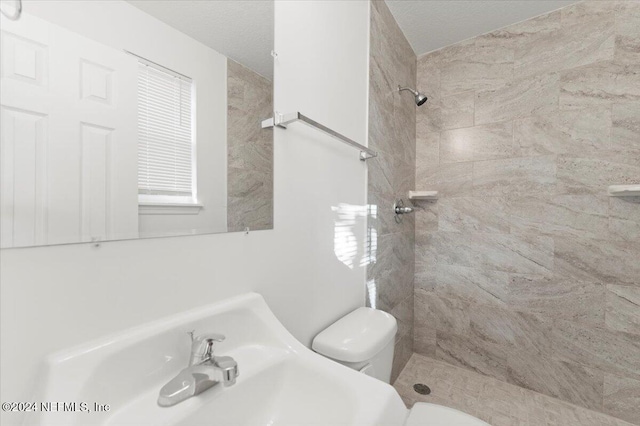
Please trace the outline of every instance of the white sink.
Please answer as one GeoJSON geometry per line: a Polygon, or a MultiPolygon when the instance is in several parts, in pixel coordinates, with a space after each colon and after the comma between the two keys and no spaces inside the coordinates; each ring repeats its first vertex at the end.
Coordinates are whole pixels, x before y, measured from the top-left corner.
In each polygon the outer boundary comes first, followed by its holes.
{"type": "Polygon", "coordinates": [[[221,425],[403,425],[409,413],[394,389],[387,384],[326,359],[303,346],[280,324],[259,294],[248,294],[213,305],[130,330],[51,357],[46,362],[43,379],[34,397],[35,401],[85,402],[90,410],[94,403],[111,405],[109,412],[44,412],[30,413],[25,424],[44,425],[164,425],[168,426],[221,425]],[[226,335],[226,340],[217,346],[215,355],[229,355],[237,361],[240,373],[235,385],[225,388],[221,384],[172,407],[159,407],[157,401],[159,389],[187,365],[190,347],[188,332],[195,329],[197,333],[214,332],[226,335]]]}

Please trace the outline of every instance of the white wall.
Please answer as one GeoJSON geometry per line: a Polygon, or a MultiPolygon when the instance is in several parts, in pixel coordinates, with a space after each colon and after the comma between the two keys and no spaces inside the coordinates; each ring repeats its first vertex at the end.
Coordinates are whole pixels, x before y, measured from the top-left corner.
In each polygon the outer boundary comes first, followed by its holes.
{"type": "MultiPolygon", "coordinates": [[[[245,234],[240,233],[110,242],[97,247],[88,244],[4,250],[0,257],[1,388],[2,401],[25,400],[35,377],[35,368],[46,354],[119,330],[248,291],[261,292],[282,323],[307,346],[315,334],[340,316],[364,303],[365,267],[361,264],[365,243],[365,219],[358,218],[354,227],[338,227],[350,213],[346,206],[341,212],[332,210],[342,205],[365,206],[365,164],[357,160],[358,152],[343,146],[313,130],[298,124],[275,132],[275,230],[245,234]],[[353,232],[354,242],[342,237],[344,232],[353,232]]],[[[366,144],[367,72],[369,2],[297,2],[277,1],[275,10],[277,65],[275,71],[275,109],[285,112],[296,109],[366,144]]],[[[2,423],[9,424],[15,421],[3,412],[2,423]]]]}
{"type": "Polygon", "coordinates": [[[126,2],[121,0],[95,0],[91,1],[63,0],[24,0],[24,11],[122,52],[126,50],[192,78],[196,87],[196,99],[197,177],[198,197],[204,208],[198,214],[186,215],[140,215],[139,230],[141,236],[176,235],[207,232],[225,232],[227,228],[226,207],[227,200],[226,125],[227,108],[226,71],[226,57],[126,2]]]}

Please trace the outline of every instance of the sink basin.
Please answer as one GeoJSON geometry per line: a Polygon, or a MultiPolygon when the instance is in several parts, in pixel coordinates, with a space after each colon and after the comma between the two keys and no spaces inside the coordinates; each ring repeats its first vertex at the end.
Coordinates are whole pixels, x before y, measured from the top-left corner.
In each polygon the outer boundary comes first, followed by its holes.
{"type": "Polygon", "coordinates": [[[46,362],[42,379],[34,397],[35,401],[58,401],[82,403],[93,412],[64,410],[29,413],[25,424],[44,425],[155,425],[161,426],[232,425],[403,425],[409,412],[394,389],[389,385],[336,363],[313,352],[301,344],[279,323],[260,295],[251,293],[183,314],[152,323],[51,356],[46,362]],[[238,363],[240,374],[235,385],[230,387],[219,385],[172,407],[159,407],[157,401],[159,389],[187,365],[190,345],[187,332],[195,329],[196,333],[213,332],[226,335],[227,339],[216,347],[216,354],[232,356],[238,363]],[[109,404],[109,411],[95,411],[94,403],[109,404]]]}

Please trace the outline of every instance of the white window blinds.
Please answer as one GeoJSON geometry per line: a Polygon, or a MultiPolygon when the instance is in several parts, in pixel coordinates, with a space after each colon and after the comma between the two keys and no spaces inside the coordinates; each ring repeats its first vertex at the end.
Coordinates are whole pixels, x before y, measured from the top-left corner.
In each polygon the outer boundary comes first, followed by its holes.
{"type": "Polygon", "coordinates": [[[139,194],[167,196],[193,197],[193,176],[194,164],[192,140],[192,80],[172,72],[154,64],[140,61],[139,66],[138,91],[138,182],[139,194]]]}

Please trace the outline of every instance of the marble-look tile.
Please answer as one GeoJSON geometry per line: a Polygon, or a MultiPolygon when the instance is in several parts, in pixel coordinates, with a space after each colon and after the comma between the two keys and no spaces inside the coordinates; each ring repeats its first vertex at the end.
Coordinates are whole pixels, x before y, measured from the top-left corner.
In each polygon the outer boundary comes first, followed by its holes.
{"type": "Polygon", "coordinates": [[[528,417],[528,407],[526,403],[526,395],[524,390],[515,386],[500,381],[495,380],[485,382],[482,390],[477,397],[477,415],[488,422],[492,425],[499,426],[518,425],[525,424],[528,417]]]}
{"type": "Polygon", "coordinates": [[[438,228],[440,231],[461,232],[476,232],[509,233],[510,229],[508,217],[509,213],[506,200],[500,197],[460,197],[458,198],[443,198],[438,201],[438,228]]]}
{"type": "Polygon", "coordinates": [[[412,203],[414,207],[416,232],[426,233],[427,232],[434,232],[438,230],[439,204],[436,200],[413,200],[412,203]]]}
{"type": "Polygon", "coordinates": [[[446,163],[485,160],[514,157],[517,153],[513,138],[513,122],[505,122],[503,123],[495,123],[465,128],[443,131],[440,137],[440,159],[441,163],[446,163]]]}
{"type": "Polygon", "coordinates": [[[602,398],[604,373],[579,365],[541,356],[531,356],[529,351],[515,350],[508,353],[508,381],[513,384],[588,408],[600,410],[602,406],[602,398]]]}
{"type": "Polygon", "coordinates": [[[273,129],[261,129],[264,134],[250,139],[245,142],[235,142],[228,138],[227,155],[227,166],[232,168],[251,169],[264,172],[273,172],[273,129]]]}
{"type": "Polygon", "coordinates": [[[272,191],[272,175],[258,170],[239,168],[229,168],[228,174],[235,177],[228,182],[228,198],[234,197],[238,198],[242,197],[247,199],[253,197],[260,198],[261,196],[270,195],[272,191]]]}
{"type": "Polygon", "coordinates": [[[406,94],[399,93],[397,89],[398,84],[413,84],[416,76],[416,67],[415,56],[384,2],[377,2],[372,6],[371,19],[370,53],[369,70],[370,74],[369,125],[369,147],[385,154],[386,158],[396,157],[393,161],[399,161],[413,165],[415,158],[415,105],[407,101],[406,94]]]}
{"type": "Polygon", "coordinates": [[[549,113],[558,110],[559,76],[556,72],[523,79],[514,80],[498,88],[477,92],[475,103],[475,125],[505,121],[528,116],[535,114],[549,113]]]}
{"type": "Polygon", "coordinates": [[[515,337],[518,332],[518,326],[515,314],[503,306],[476,304],[471,304],[468,309],[468,314],[470,321],[470,327],[474,334],[483,340],[504,347],[515,346],[515,337]]]}
{"type": "MultiPolygon", "coordinates": [[[[416,256],[415,263],[416,275],[415,275],[413,284],[415,289],[420,289],[432,292],[436,282],[436,265],[434,259],[430,252],[432,248],[428,245],[421,245],[417,242],[415,249],[416,256]]],[[[416,241],[426,239],[429,237],[424,235],[422,236],[416,236],[416,241]]]]}
{"type": "Polygon", "coordinates": [[[273,131],[260,129],[257,123],[272,113],[272,83],[268,80],[236,62],[229,60],[227,66],[227,94],[228,100],[227,119],[227,231],[241,231],[247,228],[252,230],[269,229],[273,228],[273,131]]]}
{"type": "Polygon", "coordinates": [[[540,38],[544,38],[547,34],[556,32],[561,26],[561,12],[560,10],[546,14],[505,27],[480,36],[476,37],[476,45],[480,47],[487,46],[501,46],[505,48],[515,50],[516,47],[540,38]]]}
{"type": "MultiPolygon", "coordinates": [[[[631,183],[640,173],[640,58],[639,2],[583,2],[419,57],[417,79],[432,91],[429,109],[418,109],[416,188],[440,190],[440,199],[421,212],[416,239],[416,291],[433,291],[433,297],[423,296],[422,307],[431,314],[438,313],[429,321],[441,329],[424,331],[425,352],[454,364],[499,377],[587,407],[602,410],[605,373],[640,381],[638,318],[635,297],[640,284],[640,209],[634,200],[606,197],[606,187],[614,183],[631,183]],[[487,125],[513,126],[513,140],[486,132],[487,125]]],[[[525,409],[477,396],[453,397],[455,386],[445,381],[431,401],[450,404],[484,416],[491,424],[576,425],[612,425],[625,423],[542,395],[534,404],[523,398],[525,409]]],[[[609,413],[623,415],[634,402],[633,396],[616,405],[612,396],[609,413]]],[[[410,396],[412,402],[425,397],[410,396]]]]}
{"type": "Polygon", "coordinates": [[[570,236],[605,239],[609,238],[609,197],[605,195],[579,195],[533,196],[524,194],[509,200],[506,216],[512,233],[535,233],[551,236],[570,236]]]}
{"type": "Polygon", "coordinates": [[[508,352],[515,348],[528,351],[531,355],[547,353],[551,348],[549,343],[551,326],[543,317],[520,312],[515,312],[503,305],[470,304],[469,314],[472,334],[479,336],[482,340],[496,344],[504,348],[508,352]]]}
{"type": "Polygon", "coordinates": [[[517,45],[515,51],[514,75],[518,78],[525,78],[540,74],[558,71],[607,60],[613,59],[615,41],[613,13],[604,14],[600,20],[586,20],[575,16],[565,19],[565,12],[563,9],[562,26],[557,30],[526,41],[517,45]]]}
{"type": "Polygon", "coordinates": [[[473,162],[473,187],[474,195],[479,196],[493,197],[497,196],[542,195],[553,193],[556,183],[556,156],[541,156],[537,157],[526,157],[473,162]]]}
{"type": "Polygon", "coordinates": [[[403,400],[409,408],[416,402],[421,401],[428,397],[430,402],[434,400],[445,400],[446,396],[451,394],[451,383],[441,377],[440,372],[447,371],[455,367],[444,364],[441,370],[435,363],[416,362],[416,358],[420,355],[413,354],[398,378],[394,383],[394,386],[398,391],[403,400]],[[427,383],[432,392],[427,396],[421,395],[414,391],[413,386],[416,383],[427,383]]]}
{"type": "Polygon", "coordinates": [[[404,337],[410,335],[412,340],[413,333],[414,311],[414,295],[412,290],[410,295],[390,310],[389,313],[395,317],[397,321],[397,325],[398,329],[396,335],[396,342],[397,342],[404,337]]]}
{"type": "Polygon", "coordinates": [[[475,94],[473,91],[469,91],[442,98],[441,105],[441,111],[442,129],[453,129],[473,126],[474,122],[474,110],[475,94]]]}
{"type": "MultiPolygon", "coordinates": [[[[434,403],[454,408],[470,414],[495,426],[503,425],[512,426],[516,425],[537,426],[629,426],[630,423],[602,414],[526,389],[457,367],[414,353],[394,384],[396,389],[409,408],[416,402],[434,403]],[[419,395],[413,389],[413,383],[426,383],[431,387],[432,393],[428,395],[419,395]]],[[[554,377],[550,379],[558,382],[556,388],[560,389],[573,379],[567,376],[566,381],[557,381],[554,377]]],[[[626,397],[627,401],[633,403],[633,398],[626,397]]]]}
{"type": "Polygon", "coordinates": [[[259,112],[271,112],[273,85],[271,81],[256,73],[252,70],[230,59],[227,63],[227,87],[228,105],[235,108],[246,111],[251,114],[255,114],[259,112]]]}
{"type": "Polygon", "coordinates": [[[437,292],[427,292],[423,297],[426,307],[433,313],[435,320],[436,332],[448,334],[466,335],[470,332],[469,303],[459,299],[439,296],[437,292]]]}
{"type": "Polygon", "coordinates": [[[367,162],[368,174],[368,201],[369,205],[368,230],[371,262],[367,266],[367,288],[369,304],[390,312],[397,318],[399,328],[396,341],[392,373],[392,381],[396,378],[413,352],[413,297],[415,274],[415,220],[412,215],[399,223],[394,221],[393,205],[396,200],[415,187],[416,133],[415,105],[406,97],[407,93],[398,93],[397,84],[412,85],[416,82],[416,57],[385,3],[381,1],[375,1],[371,3],[370,24],[369,93],[369,147],[381,153],[378,157],[367,162]]]}
{"type": "Polygon", "coordinates": [[[531,355],[535,356],[552,353],[552,347],[551,334],[553,326],[553,320],[547,317],[525,312],[514,312],[514,314],[515,348],[523,350],[528,350],[531,355]]]}
{"type": "MultiPolygon", "coordinates": [[[[440,64],[437,54],[427,54],[417,59],[417,67],[416,90],[427,95],[428,99],[427,105],[428,104],[440,106],[441,94],[440,86],[441,76],[440,64]]],[[[426,104],[422,106],[427,106],[426,104]]]]}
{"type": "Polygon", "coordinates": [[[454,44],[446,46],[438,50],[431,52],[419,57],[417,60],[422,61],[424,57],[429,57],[433,60],[441,64],[448,64],[456,61],[460,61],[470,56],[475,49],[475,41],[472,39],[467,39],[454,44]]]}
{"type": "Polygon", "coordinates": [[[640,335],[640,287],[634,286],[607,285],[605,322],[607,327],[613,330],[621,331],[640,335]]]}
{"type": "MultiPolygon", "coordinates": [[[[416,273],[414,281],[414,287],[416,290],[433,291],[436,283],[436,274],[435,265],[429,264],[424,262],[419,259],[416,259],[416,273]]],[[[416,248],[416,254],[418,251],[416,248]]]]}
{"type": "Polygon", "coordinates": [[[612,103],[616,102],[620,103],[636,101],[640,100],[640,89],[636,88],[640,81],[640,72],[631,68],[617,64],[612,61],[605,61],[563,71],[562,70],[559,83],[559,106],[561,110],[581,109],[603,107],[610,107],[612,103]]]}
{"type": "Polygon", "coordinates": [[[440,132],[442,129],[442,111],[440,106],[435,104],[430,104],[431,100],[429,100],[423,105],[416,109],[416,134],[419,139],[428,133],[440,132]]]}
{"type": "Polygon", "coordinates": [[[373,179],[372,185],[376,193],[395,200],[400,194],[405,194],[410,190],[414,189],[415,181],[415,162],[406,162],[395,156],[381,155],[368,161],[369,178],[373,179]]]}
{"type": "Polygon", "coordinates": [[[621,162],[632,165],[640,165],[640,102],[632,102],[634,103],[614,104],[612,108],[611,148],[611,150],[617,154],[616,158],[621,162]]]}
{"type": "Polygon", "coordinates": [[[608,373],[640,379],[640,335],[614,331],[607,329],[587,326],[572,322],[561,320],[555,320],[551,336],[553,348],[553,356],[559,359],[579,364],[608,373]]]}
{"type": "MultiPolygon", "coordinates": [[[[515,273],[549,275],[553,270],[553,239],[548,237],[542,237],[527,235],[518,235],[483,233],[469,233],[443,232],[431,233],[425,243],[429,248],[437,264],[455,265],[480,269],[515,273]]],[[[422,240],[417,240],[422,244],[422,240]]]]}
{"type": "Polygon", "coordinates": [[[376,75],[377,65],[374,58],[371,58],[372,64],[370,68],[369,118],[369,147],[377,151],[387,152],[392,149],[392,145],[394,126],[390,123],[391,119],[394,115],[394,102],[393,100],[394,92],[389,91],[385,92],[380,92],[373,87],[381,78],[376,75]]]}
{"type": "Polygon", "coordinates": [[[436,269],[435,269],[437,257],[436,256],[434,240],[436,233],[427,231],[426,233],[416,229],[415,242],[415,286],[418,288],[422,288],[428,290],[432,290],[436,279],[436,269]]]}
{"type": "Polygon", "coordinates": [[[537,314],[546,318],[563,319],[598,326],[604,326],[605,285],[598,283],[581,282],[552,277],[541,277],[513,274],[510,279],[507,300],[510,307],[517,310],[537,314]]]}
{"type": "Polygon", "coordinates": [[[238,232],[245,231],[247,227],[251,230],[273,229],[273,199],[270,195],[265,197],[228,197],[228,209],[234,213],[227,216],[227,228],[228,232],[238,232]]]}
{"type": "Polygon", "coordinates": [[[560,8],[562,25],[569,28],[577,24],[599,24],[605,22],[611,25],[615,19],[615,13],[619,3],[615,0],[610,1],[588,0],[575,3],[561,9],[560,8]]]}
{"type": "Polygon", "coordinates": [[[376,288],[378,302],[377,307],[386,311],[390,310],[413,293],[414,267],[414,235],[406,232],[378,236],[376,244],[376,252],[373,256],[374,262],[368,266],[367,275],[367,280],[373,282],[376,288]]]}
{"type": "Polygon", "coordinates": [[[408,218],[400,224],[396,223],[393,208],[395,202],[410,190],[415,189],[415,167],[413,163],[407,163],[394,156],[381,155],[367,161],[368,177],[369,203],[372,207],[370,225],[376,228],[378,235],[384,235],[390,233],[412,231],[413,216],[408,218]]]}
{"type": "Polygon", "coordinates": [[[576,110],[561,111],[550,114],[538,115],[515,120],[514,125],[514,140],[521,155],[526,156],[531,156],[553,154],[569,154],[580,156],[585,154],[598,155],[599,151],[611,147],[611,110],[601,107],[576,110]]]}
{"type": "Polygon", "coordinates": [[[609,374],[606,374],[604,380],[604,412],[634,423],[640,424],[640,381],[627,377],[621,377],[609,374]]]}
{"type": "MultiPolygon", "coordinates": [[[[385,161],[382,157],[390,159],[395,162],[399,162],[411,164],[415,161],[415,128],[414,115],[411,113],[403,112],[394,107],[385,108],[380,106],[380,103],[373,99],[369,114],[369,147],[379,152],[379,156],[375,158],[380,161],[385,161]]],[[[399,94],[395,93],[382,103],[395,103],[399,94]]]]}
{"type": "Polygon", "coordinates": [[[413,352],[413,335],[407,335],[398,340],[395,345],[394,352],[394,356],[390,381],[392,383],[397,379],[400,373],[403,369],[409,360],[413,352]]]}
{"type": "Polygon", "coordinates": [[[469,91],[484,90],[495,88],[506,84],[513,79],[513,50],[500,46],[483,45],[479,46],[474,43],[465,42],[460,45],[457,57],[442,61],[441,76],[441,88],[443,96],[469,91]]]}
{"type": "Polygon", "coordinates": [[[609,226],[610,238],[616,240],[631,241],[640,241],[640,200],[636,197],[609,197],[609,226]]]}
{"type": "Polygon", "coordinates": [[[394,221],[393,205],[395,200],[391,192],[382,193],[375,190],[376,186],[372,184],[372,179],[370,174],[369,183],[368,208],[369,212],[368,217],[368,228],[372,238],[397,232],[409,232],[412,228],[412,221],[405,221],[399,224],[394,221]]]}
{"type": "Polygon", "coordinates": [[[636,64],[625,65],[617,74],[615,88],[619,103],[629,102],[633,102],[635,103],[640,102],[640,70],[636,62],[636,64]]]}
{"type": "Polygon", "coordinates": [[[497,271],[488,271],[484,269],[477,269],[451,265],[443,265],[441,264],[436,266],[436,280],[434,291],[441,296],[463,300],[469,303],[480,303],[486,305],[503,305],[507,297],[507,290],[509,282],[509,274],[497,271]]]}
{"type": "Polygon", "coordinates": [[[435,169],[437,167],[439,160],[439,151],[440,133],[427,133],[420,138],[416,138],[416,164],[421,164],[422,167],[427,168],[431,167],[435,169]]]}
{"type": "Polygon", "coordinates": [[[499,379],[506,380],[507,374],[507,362],[504,348],[491,342],[486,341],[474,335],[469,335],[461,336],[453,334],[437,332],[436,358],[456,366],[467,368],[467,369],[499,379]]]}
{"type": "Polygon", "coordinates": [[[414,299],[414,326],[413,343],[414,351],[424,355],[435,356],[436,346],[436,319],[435,312],[430,309],[429,296],[430,292],[418,289],[416,289],[414,299]]]}
{"type": "Polygon", "coordinates": [[[404,60],[403,62],[410,62],[413,58],[413,63],[415,63],[415,55],[410,45],[385,2],[383,1],[373,1],[371,5],[373,25],[372,26],[373,31],[379,31],[379,35],[377,39],[390,44],[393,48],[393,51],[396,52],[398,57],[404,60]]]}
{"type": "Polygon", "coordinates": [[[408,101],[402,94],[407,94],[405,92],[394,95],[394,114],[393,118],[394,128],[394,139],[396,144],[394,148],[394,152],[399,150],[402,154],[402,158],[405,162],[414,163],[416,156],[416,108],[415,103],[411,101],[413,97],[408,101]]]}
{"type": "Polygon", "coordinates": [[[557,194],[603,194],[609,185],[616,184],[630,184],[637,183],[637,178],[640,174],[640,165],[625,164],[615,153],[604,151],[597,157],[577,157],[562,155],[557,157],[557,194]]]}
{"type": "Polygon", "coordinates": [[[551,398],[544,400],[544,405],[546,413],[547,425],[569,425],[592,426],[629,426],[631,424],[619,419],[607,416],[607,415],[572,405],[566,402],[551,398]]]}
{"type": "Polygon", "coordinates": [[[423,190],[437,190],[439,193],[439,197],[450,197],[471,196],[473,191],[473,163],[462,163],[442,164],[434,166],[434,164],[428,164],[418,161],[416,167],[416,188],[423,190]]]}
{"type": "Polygon", "coordinates": [[[636,1],[624,1],[617,4],[615,30],[616,35],[614,59],[617,63],[633,65],[638,63],[640,59],[640,4],[636,1]]]}
{"type": "Polygon", "coordinates": [[[640,253],[640,242],[608,241],[580,238],[554,237],[555,263],[555,274],[570,280],[607,283],[608,282],[626,283],[639,285],[640,276],[640,262],[638,262],[638,253],[640,253]]]}

